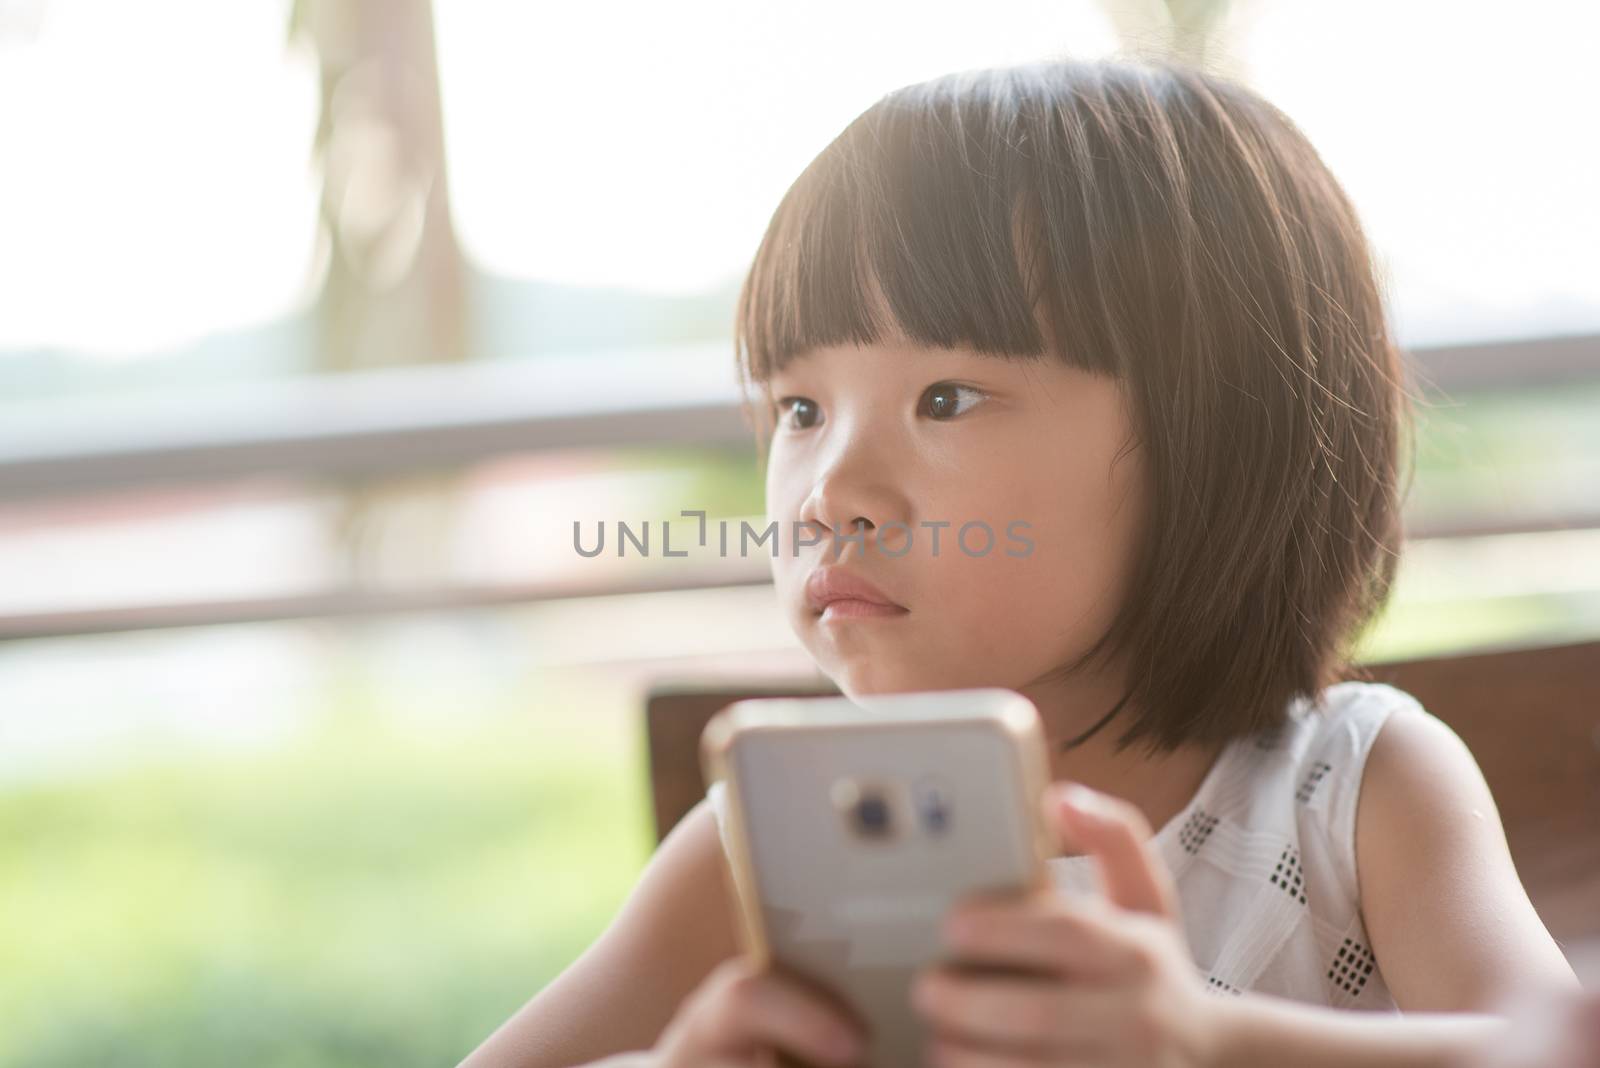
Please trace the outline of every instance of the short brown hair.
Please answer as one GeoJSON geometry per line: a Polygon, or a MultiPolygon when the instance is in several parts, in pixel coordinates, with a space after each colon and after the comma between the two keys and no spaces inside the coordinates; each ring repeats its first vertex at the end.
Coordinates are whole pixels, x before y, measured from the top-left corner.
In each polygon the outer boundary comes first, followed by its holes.
{"type": "Polygon", "coordinates": [[[1133,717],[1116,745],[1144,740],[1153,750],[1228,738],[1276,726],[1294,696],[1313,698],[1349,672],[1352,645],[1388,599],[1401,544],[1400,444],[1412,425],[1407,370],[1393,341],[1366,240],[1352,205],[1307,139],[1283,113],[1244,86],[1164,60],[1051,61],[952,74],[890,92],[849,124],[799,176],[776,209],[739,295],[735,328],[736,362],[764,455],[771,424],[770,374],[812,347],[902,338],[931,347],[966,346],[1001,358],[1052,358],[1123,381],[1149,469],[1151,508],[1125,603],[1099,642],[1062,672],[1125,650],[1132,668],[1133,717]],[[750,406],[751,383],[763,385],[766,404],[750,406]]]}

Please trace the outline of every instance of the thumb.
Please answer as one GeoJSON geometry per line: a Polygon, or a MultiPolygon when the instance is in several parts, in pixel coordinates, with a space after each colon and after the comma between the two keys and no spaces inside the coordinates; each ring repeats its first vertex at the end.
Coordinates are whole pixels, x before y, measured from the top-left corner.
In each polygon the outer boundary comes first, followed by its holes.
{"type": "Polygon", "coordinates": [[[1106,894],[1113,904],[1134,911],[1150,913],[1175,921],[1178,917],[1177,894],[1172,877],[1154,846],[1148,821],[1136,806],[1075,782],[1053,783],[1046,795],[1053,822],[1065,844],[1075,845],[1096,857],[1106,894]]]}

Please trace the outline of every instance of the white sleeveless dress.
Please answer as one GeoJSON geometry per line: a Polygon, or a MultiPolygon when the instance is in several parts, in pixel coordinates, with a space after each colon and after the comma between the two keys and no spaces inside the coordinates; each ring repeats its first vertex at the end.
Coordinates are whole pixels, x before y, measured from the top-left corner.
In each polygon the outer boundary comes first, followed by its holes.
{"type": "MultiPolygon", "coordinates": [[[[1182,921],[1194,962],[1209,991],[1222,996],[1252,991],[1330,1007],[1394,1013],[1399,1011],[1377,966],[1361,917],[1354,849],[1356,807],[1367,753],[1391,710],[1403,704],[1422,710],[1414,697],[1387,684],[1347,681],[1325,688],[1320,711],[1303,699],[1292,702],[1281,730],[1270,736],[1238,738],[1224,748],[1189,804],[1156,832],[1153,840],[1177,883],[1182,921]]],[[[1057,885],[1067,892],[1099,891],[1099,877],[1092,856],[1053,857],[1050,862],[1057,885]]],[[[721,829],[725,802],[721,783],[713,783],[707,794],[721,829]]]]}

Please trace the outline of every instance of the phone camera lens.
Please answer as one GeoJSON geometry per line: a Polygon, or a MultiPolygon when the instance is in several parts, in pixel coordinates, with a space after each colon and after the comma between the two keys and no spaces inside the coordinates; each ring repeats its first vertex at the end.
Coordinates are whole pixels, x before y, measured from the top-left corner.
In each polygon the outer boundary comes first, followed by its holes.
{"type": "Polygon", "coordinates": [[[940,835],[948,830],[952,816],[950,795],[945,783],[936,779],[925,779],[917,784],[915,790],[915,806],[924,827],[930,834],[940,835]]]}
{"type": "Polygon", "coordinates": [[[887,802],[881,795],[869,794],[860,798],[855,805],[854,812],[857,825],[863,833],[880,837],[889,831],[890,814],[887,802]]]}

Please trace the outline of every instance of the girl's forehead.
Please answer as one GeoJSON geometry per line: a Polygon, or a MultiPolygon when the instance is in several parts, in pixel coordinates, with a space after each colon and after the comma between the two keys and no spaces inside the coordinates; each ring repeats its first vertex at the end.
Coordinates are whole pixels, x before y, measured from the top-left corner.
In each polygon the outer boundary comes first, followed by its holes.
{"type": "Polygon", "coordinates": [[[788,370],[801,371],[852,366],[867,370],[892,367],[913,370],[919,365],[932,366],[964,365],[979,369],[1022,373],[1045,362],[1046,355],[1025,356],[987,352],[966,344],[947,346],[933,345],[903,338],[890,338],[864,343],[845,343],[815,346],[794,353],[775,374],[788,370]]]}

